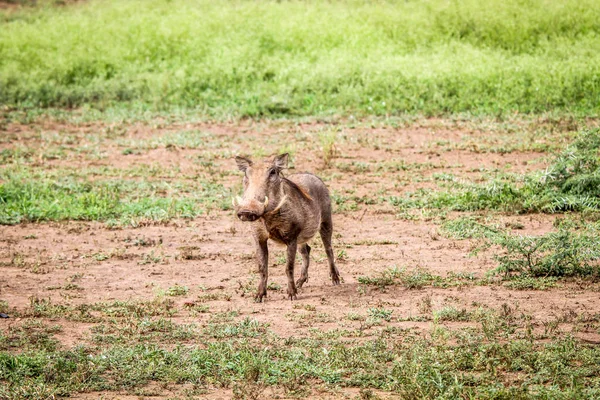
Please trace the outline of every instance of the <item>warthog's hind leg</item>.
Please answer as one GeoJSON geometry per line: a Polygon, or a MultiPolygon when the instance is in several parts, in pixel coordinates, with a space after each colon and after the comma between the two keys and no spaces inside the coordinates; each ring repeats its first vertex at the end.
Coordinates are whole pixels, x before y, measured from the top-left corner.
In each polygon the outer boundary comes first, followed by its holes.
{"type": "Polygon", "coordinates": [[[325,218],[322,222],[320,230],[320,233],[327,256],[330,270],[330,276],[334,285],[339,285],[340,281],[339,272],[335,264],[333,251],[331,243],[332,243],[332,235],[333,229],[331,215],[329,218],[325,218]]]}
{"type": "Polygon", "coordinates": [[[300,278],[296,282],[297,288],[301,288],[304,283],[308,281],[308,271],[310,259],[310,254],[311,248],[308,244],[304,244],[300,246],[299,251],[302,256],[303,262],[303,266],[300,278]]]}
{"type": "Polygon", "coordinates": [[[297,244],[296,239],[287,245],[287,257],[286,272],[288,280],[288,289],[287,293],[290,300],[297,300],[297,292],[296,287],[294,281],[294,265],[296,256],[297,248],[297,244]]]}

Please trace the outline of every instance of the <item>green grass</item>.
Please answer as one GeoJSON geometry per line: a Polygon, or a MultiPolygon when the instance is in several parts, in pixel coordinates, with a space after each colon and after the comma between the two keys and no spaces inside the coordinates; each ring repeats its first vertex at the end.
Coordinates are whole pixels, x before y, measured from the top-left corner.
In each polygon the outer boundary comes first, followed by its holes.
{"type": "MultiPolygon", "coordinates": [[[[115,335],[113,328],[100,327],[94,328],[96,345],[79,346],[70,350],[48,348],[12,353],[0,350],[0,397],[8,399],[39,398],[51,395],[66,396],[82,392],[101,390],[133,392],[152,382],[162,384],[190,384],[200,388],[220,387],[250,392],[259,386],[283,388],[288,391],[334,390],[345,387],[382,390],[407,398],[593,398],[598,396],[600,350],[596,346],[584,344],[567,335],[556,335],[545,343],[534,343],[525,327],[527,321],[511,314],[505,315],[485,310],[469,313],[447,309],[437,314],[440,321],[455,321],[472,320],[476,327],[452,330],[437,326],[434,334],[425,336],[389,330],[385,336],[360,340],[337,338],[298,338],[285,340],[275,335],[265,335],[258,339],[242,336],[233,339],[228,333],[211,338],[213,331],[207,332],[203,345],[186,345],[166,346],[152,343],[134,344],[108,343],[99,339],[98,334],[115,335]]],[[[120,324],[124,337],[144,338],[151,333],[181,340],[182,328],[164,320],[144,321],[129,328],[120,324]]],[[[245,333],[251,322],[241,322],[245,333]]]]}
{"type": "Polygon", "coordinates": [[[407,289],[422,289],[423,287],[430,286],[444,288],[486,283],[484,280],[478,279],[469,274],[461,274],[450,273],[445,277],[435,275],[426,270],[419,268],[408,270],[404,267],[400,268],[393,266],[386,269],[371,276],[359,276],[357,279],[360,284],[374,286],[380,289],[384,289],[389,286],[399,285],[403,286],[407,289]]]}
{"type": "Polygon", "coordinates": [[[433,319],[435,322],[452,321],[470,321],[472,317],[471,313],[464,309],[458,309],[454,307],[445,307],[433,312],[433,319]]]}
{"type": "Polygon", "coordinates": [[[27,320],[24,323],[16,326],[10,326],[5,333],[0,333],[0,350],[15,350],[20,349],[53,351],[57,349],[58,345],[58,341],[53,336],[54,334],[62,331],[62,327],[59,325],[48,326],[39,321],[27,320]]]}
{"type": "Polygon", "coordinates": [[[477,218],[470,216],[464,216],[466,217],[461,217],[451,220],[446,221],[442,226],[443,233],[449,238],[463,240],[461,239],[482,238],[496,235],[500,230],[496,227],[491,227],[479,222],[477,218]]]}
{"type": "Polygon", "coordinates": [[[369,316],[374,319],[382,319],[386,321],[391,321],[393,310],[388,310],[384,308],[370,308],[368,311],[369,316]]]}
{"type": "Polygon", "coordinates": [[[187,325],[176,324],[170,320],[161,317],[157,319],[144,318],[140,319],[133,318],[121,319],[115,318],[94,326],[91,330],[93,334],[92,341],[98,344],[127,344],[134,345],[141,342],[148,343],[180,343],[198,338],[193,324],[187,325]]]}
{"type": "Polygon", "coordinates": [[[54,303],[48,299],[33,298],[32,296],[29,308],[20,311],[10,310],[16,317],[29,318],[63,318],[67,320],[79,322],[97,322],[115,318],[135,318],[154,317],[158,316],[163,317],[171,317],[176,313],[173,300],[156,298],[148,301],[123,301],[103,302],[91,304],[84,304],[77,306],[54,303]]]}
{"type": "MultiPolygon", "coordinates": [[[[468,398],[596,398],[600,393],[600,348],[577,339],[560,326],[571,327],[573,333],[597,331],[600,326],[598,314],[566,312],[551,320],[537,319],[504,302],[498,310],[474,304],[472,308],[448,306],[433,310],[430,304],[421,310],[424,315],[407,317],[406,312],[378,305],[367,309],[367,316],[352,312],[339,325],[345,328],[299,330],[294,336],[282,337],[272,331],[268,324],[236,310],[211,313],[203,323],[186,323],[185,315],[196,316],[186,305],[178,306],[172,299],[156,298],[144,301],[125,301],[72,305],[33,299],[29,307],[21,310],[2,308],[18,319],[0,335],[0,398],[7,399],[65,397],[93,391],[139,394],[152,383],[158,385],[157,389],[193,388],[197,395],[220,388],[232,390],[243,398],[254,398],[249,394],[269,389],[308,398],[315,393],[337,395],[345,388],[376,390],[411,399],[468,398]],[[81,321],[82,334],[75,347],[63,345],[58,335],[66,331],[56,322],[72,324],[81,321]],[[396,325],[399,321],[432,321],[429,334],[396,325]]],[[[304,311],[298,318],[319,321],[336,322],[313,307],[296,305],[293,310],[304,311]]]]}
{"type": "Polygon", "coordinates": [[[511,289],[520,290],[546,290],[552,288],[556,286],[557,278],[555,277],[533,277],[523,274],[514,277],[508,280],[505,284],[505,286],[511,289]]]}
{"type": "Polygon", "coordinates": [[[451,182],[437,191],[422,190],[411,193],[404,197],[391,197],[387,200],[402,211],[418,208],[444,209],[458,211],[472,211],[483,210],[504,211],[514,213],[530,213],[534,212],[555,213],[574,211],[596,211],[600,209],[600,128],[591,128],[578,132],[573,142],[553,158],[546,169],[523,175],[500,172],[492,175],[482,183],[474,183],[461,181],[451,182]]]}
{"type": "Polygon", "coordinates": [[[58,175],[63,175],[59,180],[44,178],[37,180],[32,180],[32,171],[27,170],[22,173],[0,173],[0,178],[7,178],[6,183],[0,184],[0,224],[12,224],[50,220],[94,220],[107,221],[113,224],[126,224],[137,225],[141,223],[166,221],[173,218],[191,218],[205,213],[212,208],[229,210],[229,191],[220,184],[206,183],[187,186],[177,183],[172,185],[164,182],[141,182],[117,179],[92,181],[88,179],[80,179],[64,176],[64,171],[58,175]]]}
{"type": "Polygon", "coordinates": [[[0,12],[0,102],[14,110],[81,107],[103,110],[110,116],[125,108],[139,113],[191,110],[202,115],[223,117],[349,114],[368,115],[473,113],[478,114],[540,113],[550,111],[597,115],[600,108],[600,5],[597,1],[474,1],[345,1],[271,2],[237,1],[222,3],[200,0],[191,3],[178,0],[127,1],[97,0],[60,7],[46,7],[0,12]]]}

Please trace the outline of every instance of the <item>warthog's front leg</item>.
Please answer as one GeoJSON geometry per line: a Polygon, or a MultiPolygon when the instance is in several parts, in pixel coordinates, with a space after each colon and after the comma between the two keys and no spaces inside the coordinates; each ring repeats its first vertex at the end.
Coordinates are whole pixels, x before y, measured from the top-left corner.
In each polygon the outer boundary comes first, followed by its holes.
{"type": "Polygon", "coordinates": [[[268,264],[268,251],[267,240],[261,241],[260,239],[256,239],[256,257],[258,264],[259,272],[261,276],[260,281],[257,292],[255,298],[255,302],[262,302],[263,298],[267,295],[268,264]]]}
{"type": "Polygon", "coordinates": [[[294,240],[287,245],[287,257],[286,272],[288,280],[288,289],[287,293],[290,300],[297,300],[297,292],[296,287],[294,281],[294,267],[297,249],[297,242],[298,241],[294,240]]]}

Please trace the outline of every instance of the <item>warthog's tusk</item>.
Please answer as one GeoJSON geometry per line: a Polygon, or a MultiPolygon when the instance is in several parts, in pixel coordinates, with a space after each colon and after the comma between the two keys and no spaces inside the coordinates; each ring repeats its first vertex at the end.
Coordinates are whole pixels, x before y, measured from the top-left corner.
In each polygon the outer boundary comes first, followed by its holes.
{"type": "Polygon", "coordinates": [[[236,196],[236,201],[239,206],[242,202],[242,198],[240,196],[236,196]]]}
{"type": "Polygon", "coordinates": [[[236,202],[234,197],[232,197],[232,205],[235,209],[236,205],[236,202]]]}
{"type": "Polygon", "coordinates": [[[269,200],[267,196],[265,196],[264,205],[264,209],[266,209],[269,203],[269,200]]]}
{"type": "Polygon", "coordinates": [[[271,214],[277,212],[284,204],[287,199],[287,195],[284,195],[284,196],[280,201],[276,207],[271,211],[268,213],[271,214]]]}

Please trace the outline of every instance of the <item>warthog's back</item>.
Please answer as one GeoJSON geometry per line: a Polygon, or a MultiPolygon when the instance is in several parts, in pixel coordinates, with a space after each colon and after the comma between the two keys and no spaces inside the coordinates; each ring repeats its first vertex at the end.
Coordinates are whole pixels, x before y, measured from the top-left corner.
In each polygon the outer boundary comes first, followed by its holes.
{"type": "Polygon", "coordinates": [[[302,201],[303,227],[302,232],[298,240],[299,243],[306,243],[320,230],[322,219],[327,219],[331,217],[331,202],[328,189],[320,178],[310,173],[299,173],[288,176],[287,178],[298,186],[300,190],[304,192],[308,197],[307,201],[302,201]]]}
{"type": "Polygon", "coordinates": [[[287,178],[295,183],[309,195],[314,202],[312,203],[319,208],[321,213],[326,212],[331,212],[331,202],[328,190],[323,181],[315,175],[308,173],[299,173],[288,176],[287,178]]]}

